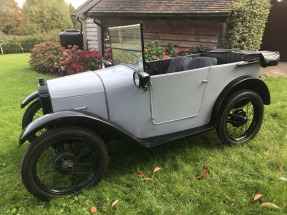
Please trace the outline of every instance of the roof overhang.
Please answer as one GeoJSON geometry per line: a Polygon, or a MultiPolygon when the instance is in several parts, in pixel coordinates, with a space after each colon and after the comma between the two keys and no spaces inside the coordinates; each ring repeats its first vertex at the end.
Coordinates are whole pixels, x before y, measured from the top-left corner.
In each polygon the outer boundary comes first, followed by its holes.
{"type": "Polygon", "coordinates": [[[95,6],[95,5],[101,1],[102,0],[87,0],[87,1],[75,10],[76,17],[83,18],[81,19],[85,18],[84,13],[85,13],[95,6]]]}
{"type": "Polygon", "coordinates": [[[230,12],[226,13],[205,13],[199,14],[201,13],[195,14],[166,14],[160,13],[162,14],[148,13],[89,13],[89,11],[86,15],[86,16],[91,17],[98,17],[96,18],[103,17],[127,17],[146,18],[227,18],[230,14],[230,12]]]}

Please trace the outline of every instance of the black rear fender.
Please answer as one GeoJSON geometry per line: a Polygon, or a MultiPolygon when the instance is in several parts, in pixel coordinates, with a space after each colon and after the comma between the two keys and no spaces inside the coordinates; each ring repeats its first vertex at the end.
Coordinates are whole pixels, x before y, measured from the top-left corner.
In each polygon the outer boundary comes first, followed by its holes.
{"type": "Polygon", "coordinates": [[[61,111],[56,113],[47,114],[36,120],[30,123],[22,133],[19,140],[19,144],[21,145],[30,138],[38,132],[45,128],[53,127],[68,126],[78,126],[86,128],[96,132],[100,136],[105,140],[110,139],[119,139],[126,138],[138,142],[140,141],[138,139],[121,128],[115,125],[108,121],[90,115],[86,113],[74,111],[61,111]]]}
{"type": "Polygon", "coordinates": [[[269,105],[270,103],[270,93],[268,88],[266,84],[261,80],[257,78],[255,78],[251,76],[243,76],[237,78],[229,83],[220,94],[216,101],[214,106],[213,109],[210,123],[214,125],[216,124],[219,117],[222,109],[225,105],[229,97],[234,93],[240,90],[244,90],[244,89],[253,91],[260,95],[265,105],[269,105]]]}

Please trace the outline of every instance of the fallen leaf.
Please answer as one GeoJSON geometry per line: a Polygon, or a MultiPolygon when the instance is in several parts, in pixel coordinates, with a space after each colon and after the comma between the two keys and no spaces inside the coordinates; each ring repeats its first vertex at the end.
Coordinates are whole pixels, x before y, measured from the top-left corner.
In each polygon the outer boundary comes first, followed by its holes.
{"type": "Polygon", "coordinates": [[[140,179],[143,181],[148,180],[152,180],[152,178],[145,177],[145,178],[140,179]]]}
{"type": "Polygon", "coordinates": [[[273,203],[269,202],[265,202],[261,204],[260,207],[264,207],[274,209],[278,209],[279,207],[273,203]]]}
{"type": "Polygon", "coordinates": [[[119,202],[119,200],[115,200],[112,204],[111,207],[112,207],[119,202]]]}
{"type": "Polygon", "coordinates": [[[97,213],[97,208],[92,206],[91,205],[90,211],[93,213],[97,213]]]}
{"type": "Polygon", "coordinates": [[[253,201],[257,201],[259,199],[263,197],[263,195],[261,194],[256,194],[253,201]]]}
{"type": "Polygon", "coordinates": [[[283,170],[283,164],[278,168],[281,170],[283,170]]]}
{"type": "Polygon", "coordinates": [[[14,122],[16,122],[16,120],[11,120],[14,122]]]}
{"type": "Polygon", "coordinates": [[[204,172],[205,176],[208,176],[209,170],[210,172],[208,165],[205,165],[205,169],[204,172]]]}
{"type": "Polygon", "coordinates": [[[154,174],[155,173],[161,169],[160,167],[156,167],[154,170],[154,174]]]}
{"type": "Polygon", "coordinates": [[[139,177],[143,177],[145,175],[140,171],[138,171],[139,174],[138,175],[139,177]]]}
{"type": "Polygon", "coordinates": [[[231,199],[225,194],[226,199],[230,200],[231,202],[231,199]]]}
{"type": "Polygon", "coordinates": [[[206,176],[198,176],[195,178],[199,179],[199,180],[204,178],[206,176]]]}

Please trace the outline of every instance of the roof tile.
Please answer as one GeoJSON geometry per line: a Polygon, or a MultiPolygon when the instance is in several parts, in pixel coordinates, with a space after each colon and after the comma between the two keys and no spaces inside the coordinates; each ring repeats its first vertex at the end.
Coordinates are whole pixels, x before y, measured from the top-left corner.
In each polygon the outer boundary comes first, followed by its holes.
{"type": "Polygon", "coordinates": [[[105,14],[132,14],[167,14],[165,15],[174,14],[180,15],[215,14],[229,14],[232,9],[232,0],[102,0],[92,8],[88,13],[105,14]]]}

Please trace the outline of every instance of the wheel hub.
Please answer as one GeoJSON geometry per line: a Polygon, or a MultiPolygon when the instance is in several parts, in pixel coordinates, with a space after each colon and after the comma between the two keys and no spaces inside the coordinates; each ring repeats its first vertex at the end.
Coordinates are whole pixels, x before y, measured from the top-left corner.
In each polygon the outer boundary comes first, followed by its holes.
{"type": "Polygon", "coordinates": [[[239,127],[245,124],[246,123],[248,119],[247,118],[246,112],[241,109],[240,109],[238,110],[237,110],[233,113],[229,119],[230,123],[235,127],[239,127]]]}
{"type": "Polygon", "coordinates": [[[54,167],[55,171],[60,173],[63,174],[68,174],[74,170],[77,167],[79,163],[79,159],[71,152],[60,152],[56,157],[54,163],[54,167]]]}

